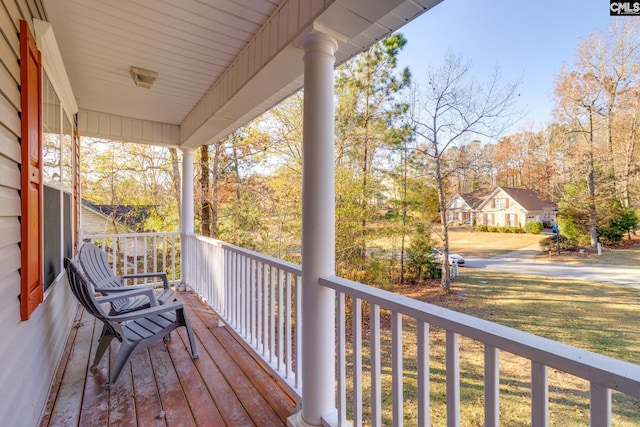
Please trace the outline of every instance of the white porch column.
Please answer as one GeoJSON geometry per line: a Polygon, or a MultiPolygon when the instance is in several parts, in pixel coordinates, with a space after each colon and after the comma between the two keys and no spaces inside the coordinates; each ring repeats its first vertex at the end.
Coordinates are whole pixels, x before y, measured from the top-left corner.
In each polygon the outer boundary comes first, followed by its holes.
{"type": "Polygon", "coordinates": [[[193,174],[194,150],[190,148],[182,148],[183,157],[182,162],[182,167],[181,210],[180,220],[181,242],[181,275],[183,284],[188,284],[189,278],[188,263],[184,262],[187,258],[187,244],[186,233],[194,233],[194,183],[193,174]]]}
{"type": "Polygon", "coordinates": [[[333,290],[320,286],[318,277],[335,274],[335,219],[334,136],[334,67],[337,42],[330,36],[314,31],[305,37],[302,43],[304,51],[303,179],[302,190],[302,354],[302,409],[295,420],[289,420],[292,425],[321,425],[321,417],[331,415],[335,410],[335,294],[333,290]]]}

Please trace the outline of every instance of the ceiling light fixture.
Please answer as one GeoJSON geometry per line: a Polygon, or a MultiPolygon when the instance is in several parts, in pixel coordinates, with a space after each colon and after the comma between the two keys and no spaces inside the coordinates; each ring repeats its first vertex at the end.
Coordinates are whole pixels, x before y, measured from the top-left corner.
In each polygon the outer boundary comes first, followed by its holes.
{"type": "Polygon", "coordinates": [[[134,82],[137,86],[149,89],[154,84],[158,77],[158,73],[153,71],[137,67],[131,66],[131,74],[134,82]]]}

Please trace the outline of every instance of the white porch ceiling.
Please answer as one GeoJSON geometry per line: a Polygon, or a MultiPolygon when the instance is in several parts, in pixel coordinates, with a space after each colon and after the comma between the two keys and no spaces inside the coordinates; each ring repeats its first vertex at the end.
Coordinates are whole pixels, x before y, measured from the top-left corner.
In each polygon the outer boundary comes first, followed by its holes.
{"type": "Polygon", "coordinates": [[[51,23],[80,112],[80,134],[170,145],[196,147],[223,137],[302,87],[302,51],[295,46],[301,35],[315,27],[330,31],[342,38],[337,56],[338,62],[343,62],[429,9],[442,0],[109,0],[42,0],[47,20],[51,23]],[[158,72],[158,80],[150,90],[136,86],[131,77],[131,65],[158,72]],[[132,132],[134,128],[156,131],[154,135],[132,132]],[[168,135],[157,135],[164,129],[168,135]]]}

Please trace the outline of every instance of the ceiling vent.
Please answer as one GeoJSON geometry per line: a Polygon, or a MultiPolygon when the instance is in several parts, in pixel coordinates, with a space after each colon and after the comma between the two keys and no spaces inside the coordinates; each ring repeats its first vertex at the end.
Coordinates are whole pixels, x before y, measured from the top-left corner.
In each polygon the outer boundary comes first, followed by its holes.
{"type": "Polygon", "coordinates": [[[154,84],[158,77],[158,73],[153,71],[131,66],[131,74],[134,82],[137,86],[149,89],[154,84]]]}

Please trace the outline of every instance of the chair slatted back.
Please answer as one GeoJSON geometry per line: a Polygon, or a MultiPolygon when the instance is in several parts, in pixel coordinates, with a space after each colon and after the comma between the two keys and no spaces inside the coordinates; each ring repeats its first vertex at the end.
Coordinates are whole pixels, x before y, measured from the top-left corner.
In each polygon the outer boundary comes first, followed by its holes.
{"type": "Polygon", "coordinates": [[[123,284],[116,279],[108,260],[104,251],[92,243],[87,242],[82,245],[80,249],[79,258],[81,266],[84,272],[94,285],[102,288],[123,286],[123,284]]]}

